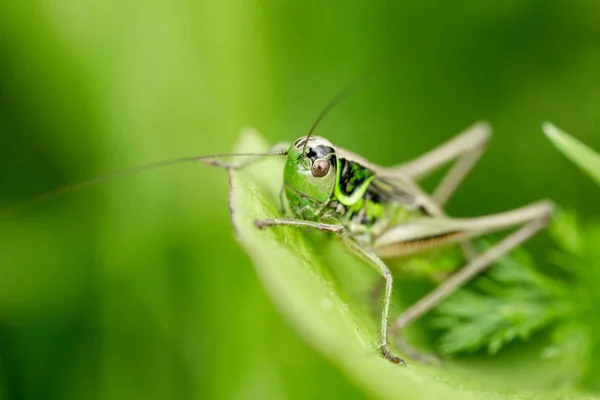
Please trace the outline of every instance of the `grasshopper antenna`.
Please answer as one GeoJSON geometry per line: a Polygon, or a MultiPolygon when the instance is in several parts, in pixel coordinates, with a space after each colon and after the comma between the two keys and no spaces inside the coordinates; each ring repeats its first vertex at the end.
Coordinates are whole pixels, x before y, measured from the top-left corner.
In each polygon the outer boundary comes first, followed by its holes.
{"type": "Polygon", "coordinates": [[[314,122],[306,137],[302,152],[304,155],[309,140],[318,125],[325,116],[336,106],[350,95],[357,89],[379,73],[384,68],[380,67],[376,67],[368,70],[340,91],[321,111],[314,122]]]}
{"type": "MultiPolygon", "coordinates": [[[[280,151],[269,153],[245,153],[217,154],[202,156],[192,156],[159,161],[117,171],[108,174],[74,183],[60,188],[43,193],[4,208],[0,208],[0,218],[11,213],[34,206],[83,188],[121,177],[132,175],[164,167],[189,162],[204,161],[211,165],[209,161],[216,158],[220,158],[241,156],[245,157],[276,156],[286,155],[288,151],[280,151]]],[[[212,165],[219,165],[212,162],[212,165]]]]}

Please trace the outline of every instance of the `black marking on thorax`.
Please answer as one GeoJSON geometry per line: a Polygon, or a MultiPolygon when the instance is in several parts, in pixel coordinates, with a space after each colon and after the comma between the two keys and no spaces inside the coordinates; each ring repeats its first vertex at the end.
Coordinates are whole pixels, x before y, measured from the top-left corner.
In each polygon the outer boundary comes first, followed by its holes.
{"type": "Polygon", "coordinates": [[[340,161],[339,186],[341,193],[347,196],[352,196],[355,191],[362,186],[364,182],[373,176],[374,172],[356,162],[341,158],[340,161]]]}

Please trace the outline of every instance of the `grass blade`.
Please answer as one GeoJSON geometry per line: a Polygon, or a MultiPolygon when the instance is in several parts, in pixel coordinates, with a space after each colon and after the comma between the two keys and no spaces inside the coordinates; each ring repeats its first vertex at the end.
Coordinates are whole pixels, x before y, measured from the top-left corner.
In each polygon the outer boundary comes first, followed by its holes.
{"type": "Polygon", "coordinates": [[[600,185],[600,154],[585,144],[566,133],[562,131],[554,125],[548,122],[542,123],[542,130],[554,145],[561,152],[599,185],[600,185]]]}

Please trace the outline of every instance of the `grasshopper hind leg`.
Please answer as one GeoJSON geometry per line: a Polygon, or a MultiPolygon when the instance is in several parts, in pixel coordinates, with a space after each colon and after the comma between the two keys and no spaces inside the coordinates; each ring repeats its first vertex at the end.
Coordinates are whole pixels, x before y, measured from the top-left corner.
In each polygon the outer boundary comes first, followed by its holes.
{"type": "MultiPolygon", "coordinates": [[[[492,132],[490,124],[484,121],[479,121],[468,128],[463,132],[434,149],[417,158],[391,168],[396,173],[407,176],[413,180],[418,181],[447,164],[452,164],[450,169],[446,172],[441,181],[434,190],[432,197],[435,207],[429,211],[438,216],[445,216],[443,208],[453,194],[484,153],[492,132]]],[[[472,242],[464,240],[460,245],[468,262],[478,255],[472,242]]]]}
{"type": "Polygon", "coordinates": [[[438,206],[443,207],[479,159],[484,152],[491,135],[491,126],[486,122],[481,121],[474,124],[463,132],[420,157],[391,168],[396,173],[407,176],[417,182],[447,164],[452,163],[452,166],[435,189],[432,198],[438,206]]]}
{"type": "MultiPolygon", "coordinates": [[[[431,361],[431,356],[422,356],[401,339],[401,333],[408,325],[432,309],[445,299],[488,268],[497,260],[510,251],[530,238],[546,226],[553,210],[553,204],[546,201],[541,202],[503,213],[478,218],[464,219],[447,219],[439,232],[461,230],[466,235],[471,238],[511,228],[518,227],[518,229],[511,233],[491,248],[470,260],[460,269],[440,284],[433,290],[403,312],[394,322],[391,328],[392,334],[397,340],[399,345],[406,354],[423,361],[431,361]]],[[[404,241],[397,242],[396,245],[406,243],[412,240],[405,237],[404,241]]],[[[427,237],[418,239],[426,244],[427,237]]],[[[388,250],[390,245],[395,243],[388,243],[388,250]]]]}

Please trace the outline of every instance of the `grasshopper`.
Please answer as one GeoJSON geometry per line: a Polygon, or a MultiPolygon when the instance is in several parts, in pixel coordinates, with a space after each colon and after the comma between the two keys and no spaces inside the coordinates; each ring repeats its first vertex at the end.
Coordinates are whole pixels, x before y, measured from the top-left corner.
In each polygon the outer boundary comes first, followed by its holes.
{"type": "Polygon", "coordinates": [[[398,344],[408,356],[424,360],[431,359],[421,355],[401,340],[402,330],[494,263],[500,257],[525,241],[546,226],[552,213],[553,203],[545,200],[505,212],[474,218],[453,218],[446,215],[443,209],[444,205],[481,156],[491,135],[491,127],[485,122],[476,123],[457,136],[420,157],[392,167],[384,167],[368,161],[357,154],[336,146],[325,138],[313,135],[313,131],[324,116],[354,88],[349,86],[331,101],[320,114],[307,135],[299,138],[291,144],[280,143],[266,153],[244,154],[221,154],[180,158],[144,165],[85,181],[41,195],[4,210],[0,214],[47,200],[74,190],[110,179],[169,165],[192,161],[202,161],[207,164],[228,169],[240,169],[258,159],[254,158],[240,162],[220,161],[223,157],[246,156],[286,156],[281,195],[283,214],[281,218],[254,221],[258,229],[282,227],[315,229],[336,235],[349,251],[375,268],[385,281],[380,322],[380,350],[383,357],[395,364],[406,364],[405,360],[390,349],[390,336],[398,337],[398,344]],[[390,310],[393,282],[392,272],[383,260],[405,257],[448,244],[460,244],[465,254],[466,264],[429,293],[403,312],[390,323],[390,310]],[[470,240],[486,234],[513,229],[512,233],[482,254],[476,254],[470,240]],[[417,183],[427,175],[450,163],[454,163],[431,194],[426,193],[417,183]]]}
{"type": "MultiPolygon", "coordinates": [[[[525,241],[547,225],[554,206],[550,201],[544,200],[513,210],[476,218],[450,218],[443,210],[443,206],[482,154],[492,131],[488,123],[479,122],[447,142],[418,158],[396,166],[384,167],[373,163],[354,153],[334,145],[325,138],[309,135],[299,138],[291,145],[277,144],[268,155],[276,154],[288,157],[283,172],[282,201],[286,218],[255,220],[258,229],[278,227],[309,228],[336,234],[350,252],[374,267],[381,275],[385,282],[380,323],[380,350],[383,357],[396,364],[406,364],[404,359],[391,351],[389,337],[394,336],[398,338],[404,328],[430,310],[459,288],[492,265],[497,259],[525,241]],[[390,323],[389,314],[393,283],[393,273],[383,260],[405,257],[448,244],[461,244],[468,263],[390,323]],[[470,240],[486,234],[512,229],[519,228],[482,254],[476,254],[470,240]],[[454,160],[453,165],[430,196],[416,182],[454,160]]],[[[212,159],[204,162],[216,166],[236,169],[245,167],[250,162],[230,163],[212,159]]],[[[399,340],[399,344],[409,356],[425,361],[432,360],[431,356],[422,355],[399,340]]]]}

